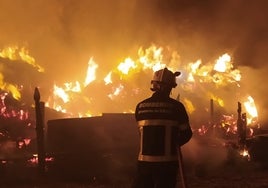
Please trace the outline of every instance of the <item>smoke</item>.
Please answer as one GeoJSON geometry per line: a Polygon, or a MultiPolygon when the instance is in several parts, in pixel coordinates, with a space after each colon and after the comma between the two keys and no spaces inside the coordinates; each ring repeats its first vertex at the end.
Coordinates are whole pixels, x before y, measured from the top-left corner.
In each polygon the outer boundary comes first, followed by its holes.
{"type": "MultiPolygon", "coordinates": [[[[135,53],[140,46],[147,46],[154,43],[164,47],[169,46],[178,51],[181,57],[181,61],[185,63],[194,61],[200,58],[206,63],[227,52],[233,56],[236,66],[245,67],[242,73],[243,86],[245,86],[264,112],[268,110],[268,103],[264,100],[264,94],[267,89],[265,84],[255,84],[264,82],[268,68],[266,64],[268,43],[267,28],[267,1],[263,0],[251,1],[246,3],[240,0],[217,1],[209,0],[200,1],[196,0],[151,0],[147,1],[135,0],[117,0],[113,1],[105,0],[36,0],[25,1],[21,0],[14,1],[0,0],[1,35],[0,44],[0,49],[6,46],[16,44],[26,46],[37,62],[45,68],[46,79],[40,80],[48,85],[76,79],[84,79],[89,58],[93,56],[95,60],[99,65],[99,75],[106,74],[125,58],[135,53]]],[[[21,71],[17,68],[16,72],[21,71]]]]}
{"type": "Polygon", "coordinates": [[[181,148],[183,155],[183,160],[187,170],[187,173],[198,176],[203,176],[203,177],[207,175],[207,173],[219,173],[219,169],[224,166],[228,162],[230,155],[229,157],[228,151],[229,149],[223,146],[224,140],[217,140],[213,139],[208,136],[207,136],[203,138],[198,138],[194,137],[185,145],[181,147],[181,148]]]}

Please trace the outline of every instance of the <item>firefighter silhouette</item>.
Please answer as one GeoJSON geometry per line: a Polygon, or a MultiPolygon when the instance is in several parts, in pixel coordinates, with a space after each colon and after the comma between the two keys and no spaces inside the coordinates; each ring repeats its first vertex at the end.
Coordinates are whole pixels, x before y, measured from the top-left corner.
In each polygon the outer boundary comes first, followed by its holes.
{"type": "Polygon", "coordinates": [[[178,147],[179,147],[187,143],[192,137],[192,131],[189,122],[189,118],[184,105],[180,102],[170,97],[171,90],[177,86],[176,77],[180,75],[180,71],[174,73],[166,68],[165,68],[155,72],[151,81],[151,89],[153,92],[152,96],[138,103],[136,107],[135,116],[137,123],[140,136],[140,148],[137,163],[137,174],[133,182],[132,188],[175,188],[177,181],[179,165],[178,160],[178,147]]]}

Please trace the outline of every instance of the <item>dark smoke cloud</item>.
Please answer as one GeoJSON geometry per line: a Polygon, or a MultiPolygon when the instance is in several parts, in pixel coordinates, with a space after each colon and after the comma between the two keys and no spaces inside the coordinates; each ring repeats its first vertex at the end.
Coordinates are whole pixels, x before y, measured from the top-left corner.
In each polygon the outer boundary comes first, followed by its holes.
{"type": "MultiPolygon", "coordinates": [[[[204,57],[208,58],[225,50],[231,50],[236,56],[241,64],[259,66],[261,62],[253,62],[258,56],[266,55],[263,48],[267,48],[267,24],[266,20],[267,16],[266,9],[268,5],[264,0],[253,1],[245,3],[239,0],[216,1],[208,0],[203,1],[191,0],[153,0],[144,2],[139,0],[125,1],[121,0],[111,1],[103,0],[99,1],[95,0],[87,1],[83,0],[75,1],[71,0],[63,1],[47,1],[41,0],[24,2],[20,0],[13,2],[2,0],[1,2],[2,45],[10,43],[27,43],[32,53],[37,55],[39,61],[48,67],[65,64],[71,67],[74,62],[79,62],[93,55],[104,61],[114,61],[115,57],[125,56],[122,52],[130,51],[137,46],[150,44],[151,42],[177,46],[182,55],[188,58],[204,57]]],[[[68,71],[73,70],[65,67],[68,71]]]]}
{"type": "Polygon", "coordinates": [[[267,12],[268,4],[266,0],[247,1],[237,0],[227,0],[223,1],[207,0],[151,0],[147,1],[137,0],[116,0],[112,1],[106,0],[31,0],[27,1],[21,0],[12,1],[6,0],[0,0],[0,21],[1,25],[0,36],[0,49],[11,44],[26,45],[30,53],[46,70],[47,80],[50,83],[84,78],[88,60],[92,55],[100,66],[99,69],[102,74],[106,73],[117,65],[122,59],[135,53],[140,46],[149,46],[152,42],[162,46],[171,46],[179,52],[184,63],[201,58],[204,62],[208,62],[227,52],[232,55],[236,66],[247,67],[242,75],[250,92],[254,94],[261,108],[268,109],[268,103],[264,98],[267,87],[263,84],[257,84],[266,79],[268,71],[266,63],[267,58],[268,38],[267,12]]]}

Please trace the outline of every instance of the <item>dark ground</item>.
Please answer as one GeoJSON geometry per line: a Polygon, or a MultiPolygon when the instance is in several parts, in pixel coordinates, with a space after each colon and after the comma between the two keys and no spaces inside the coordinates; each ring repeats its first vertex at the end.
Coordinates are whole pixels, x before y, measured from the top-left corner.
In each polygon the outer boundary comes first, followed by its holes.
{"type": "MultiPolygon", "coordinates": [[[[56,145],[61,149],[64,147],[69,148],[63,153],[54,153],[50,157],[54,159],[46,164],[46,172],[41,175],[36,162],[29,162],[27,155],[31,157],[34,152],[30,148],[10,150],[12,144],[2,143],[0,153],[0,188],[53,188],[57,187],[62,188],[130,188],[134,176],[136,164],[136,142],[129,140],[130,136],[127,132],[131,133],[135,131],[127,131],[123,134],[113,130],[121,130],[118,128],[111,127],[103,129],[100,125],[97,129],[89,129],[95,133],[90,134],[84,129],[76,129],[81,127],[75,124],[76,130],[70,129],[71,136],[76,134],[79,136],[66,140],[68,134],[62,131],[68,131],[64,122],[65,129],[59,129],[59,131],[55,136],[56,140],[52,146],[56,145]],[[109,137],[100,137],[104,129],[106,134],[110,131],[109,137]],[[84,142],[88,139],[88,135],[91,135],[91,142],[84,142]],[[64,142],[60,141],[62,135],[64,142]],[[97,141],[102,140],[102,142],[97,141]]],[[[268,135],[263,136],[259,136],[258,139],[252,141],[250,146],[252,154],[251,159],[241,156],[237,147],[226,140],[220,139],[217,137],[193,137],[189,143],[182,147],[185,170],[185,175],[187,180],[188,188],[268,188],[268,135]]],[[[178,188],[182,187],[178,180],[178,188]]],[[[33,148],[37,148],[34,144],[33,148]]]]}
{"type": "MultiPolygon", "coordinates": [[[[57,187],[61,188],[130,188],[131,182],[133,178],[135,170],[135,158],[130,157],[118,159],[112,152],[110,155],[99,155],[95,157],[90,155],[86,156],[82,153],[78,153],[73,155],[67,155],[55,156],[54,160],[46,163],[46,171],[42,176],[39,172],[37,163],[29,162],[28,158],[20,158],[8,160],[2,160],[0,164],[0,188],[4,187],[17,188],[53,188],[57,187]]],[[[264,188],[268,187],[268,174],[267,149],[263,145],[260,150],[263,157],[261,161],[251,160],[240,155],[236,149],[223,147],[218,145],[209,146],[207,141],[201,144],[196,144],[194,140],[189,143],[187,147],[183,148],[185,171],[188,188],[264,188]],[[194,148],[192,154],[190,151],[194,148]]],[[[178,180],[178,188],[182,187],[178,180]]]]}
{"type": "MultiPolygon", "coordinates": [[[[29,166],[27,167],[20,162],[2,165],[1,170],[1,174],[0,187],[29,188],[45,188],[49,187],[76,188],[130,188],[132,177],[125,174],[120,177],[112,178],[106,177],[99,175],[95,176],[76,171],[72,171],[66,172],[68,168],[48,170],[44,175],[40,175],[37,166],[29,166]]],[[[188,188],[264,188],[268,187],[268,169],[267,165],[238,159],[234,159],[223,164],[215,166],[211,166],[207,164],[186,164],[186,173],[188,188]]],[[[182,187],[178,181],[178,188],[182,187]]]]}

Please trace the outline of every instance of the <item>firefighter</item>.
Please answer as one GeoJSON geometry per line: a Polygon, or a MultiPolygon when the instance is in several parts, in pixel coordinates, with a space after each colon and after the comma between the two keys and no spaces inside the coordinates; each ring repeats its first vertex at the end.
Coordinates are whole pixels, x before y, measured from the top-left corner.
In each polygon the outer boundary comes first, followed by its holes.
{"type": "Polygon", "coordinates": [[[178,147],[187,143],[192,138],[192,131],[189,122],[188,115],[183,104],[175,99],[170,98],[171,89],[177,86],[176,81],[176,77],[180,75],[180,71],[174,73],[166,68],[164,68],[154,73],[151,83],[151,90],[154,92],[151,97],[144,100],[137,104],[135,113],[135,117],[137,122],[140,135],[140,150],[138,155],[137,168],[137,174],[132,185],[133,188],[175,188],[176,186],[179,166],[178,161],[178,155],[177,151],[178,147]]]}

